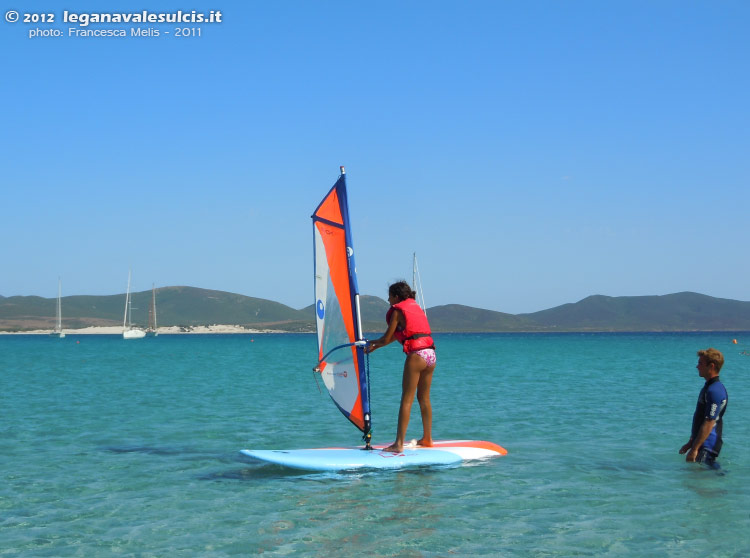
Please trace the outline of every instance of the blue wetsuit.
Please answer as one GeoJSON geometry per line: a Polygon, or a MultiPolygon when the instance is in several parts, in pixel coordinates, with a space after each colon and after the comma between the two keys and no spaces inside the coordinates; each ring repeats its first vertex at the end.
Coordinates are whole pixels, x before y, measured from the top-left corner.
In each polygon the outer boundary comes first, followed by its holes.
{"type": "Polygon", "coordinates": [[[701,426],[705,420],[716,420],[716,424],[700,449],[697,460],[712,466],[722,447],[722,431],[723,423],[722,418],[726,410],[729,395],[717,376],[706,381],[705,385],[701,389],[693,418],[691,435],[691,439],[697,438],[701,426]]]}

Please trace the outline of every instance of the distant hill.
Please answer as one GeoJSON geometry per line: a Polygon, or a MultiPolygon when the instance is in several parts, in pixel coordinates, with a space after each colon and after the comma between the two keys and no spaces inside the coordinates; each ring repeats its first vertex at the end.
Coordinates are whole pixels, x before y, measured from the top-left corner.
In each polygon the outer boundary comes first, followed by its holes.
{"type": "MultiPolygon", "coordinates": [[[[716,298],[696,293],[686,292],[660,296],[616,297],[594,295],[577,302],[537,312],[517,315],[453,304],[427,308],[428,317],[435,332],[651,331],[741,330],[750,331],[750,302],[716,298]]],[[[254,329],[271,329],[295,332],[313,332],[314,328],[314,305],[298,310],[273,301],[219,291],[181,286],[157,289],[157,316],[159,326],[191,326],[216,324],[239,325],[254,329]]],[[[66,329],[123,324],[125,293],[119,295],[99,296],[69,296],[62,299],[63,325],[66,329]]],[[[30,296],[0,297],[0,331],[19,331],[35,329],[51,329],[54,324],[56,299],[30,296]]],[[[389,303],[378,297],[363,295],[360,300],[364,331],[380,332],[385,330],[385,315],[389,303]]],[[[133,321],[146,326],[151,295],[151,290],[133,293],[133,321]]]]}
{"type": "Polygon", "coordinates": [[[518,331],[533,331],[538,328],[532,321],[522,317],[505,313],[455,304],[427,308],[427,313],[430,324],[434,331],[467,332],[518,331]]]}
{"type": "Polygon", "coordinates": [[[716,298],[691,292],[683,292],[660,296],[645,296],[613,297],[598,295],[590,296],[576,303],[562,305],[554,308],[520,316],[527,318],[545,330],[574,331],[671,331],[750,330],[750,302],[716,298]]]}

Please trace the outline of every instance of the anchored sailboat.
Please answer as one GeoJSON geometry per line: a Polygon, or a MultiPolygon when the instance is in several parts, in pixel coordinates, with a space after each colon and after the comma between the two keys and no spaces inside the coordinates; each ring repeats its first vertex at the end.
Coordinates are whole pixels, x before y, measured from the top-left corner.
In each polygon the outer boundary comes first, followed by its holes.
{"type": "Polygon", "coordinates": [[[146,333],[145,331],[132,325],[132,302],[130,294],[131,280],[131,271],[129,270],[125,309],[123,325],[123,339],[137,339],[145,337],[146,333]]]}
{"type": "Polygon", "coordinates": [[[58,282],[58,293],[56,307],[56,323],[55,327],[50,335],[56,337],[60,338],[64,338],[65,334],[62,328],[61,301],[61,280],[59,277],[58,282]]]}
{"type": "Polygon", "coordinates": [[[334,471],[362,468],[391,469],[419,465],[442,465],[457,464],[463,461],[504,455],[508,452],[500,446],[491,442],[468,440],[435,441],[433,447],[408,446],[400,453],[384,451],[385,445],[373,445],[368,368],[368,360],[365,350],[367,343],[363,333],[346,187],[345,172],[341,166],[341,175],[313,214],[315,305],[318,347],[317,364],[313,369],[315,374],[320,374],[332,400],[341,413],[363,433],[364,447],[276,450],[242,450],[243,454],[258,460],[299,469],[317,471],[334,471]]]}
{"type": "Polygon", "coordinates": [[[416,252],[413,252],[413,272],[412,289],[416,294],[416,301],[425,313],[426,316],[426,307],[424,299],[421,277],[418,268],[416,252]]]}
{"type": "Polygon", "coordinates": [[[149,308],[149,323],[146,332],[146,336],[158,336],[158,331],[156,313],[156,300],[155,287],[152,283],[152,295],[151,304],[149,308]]]}

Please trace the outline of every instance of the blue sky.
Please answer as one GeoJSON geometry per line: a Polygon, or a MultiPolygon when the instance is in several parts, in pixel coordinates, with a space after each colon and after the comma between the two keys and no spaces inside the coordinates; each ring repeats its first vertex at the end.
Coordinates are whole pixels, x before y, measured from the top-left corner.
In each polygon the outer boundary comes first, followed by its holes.
{"type": "MultiPolygon", "coordinates": [[[[512,313],[534,312],[597,294],[624,296],[694,291],[718,297],[749,300],[750,114],[747,103],[750,5],[745,2],[577,2],[429,1],[364,3],[351,1],[207,2],[74,2],[5,2],[2,12],[55,13],[53,25],[0,22],[2,126],[0,140],[0,271],[0,294],[55,296],[60,275],[64,295],[124,293],[130,266],[135,291],[157,286],[188,285],[271,299],[299,309],[313,302],[311,213],[346,164],[361,292],[385,297],[390,281],[411,277],[412,253],[417,251],[427,306],[455,303],[512,313]],[[182,25],[201,28],[200,38],[174,38],[174,24],[144,25],[161,31],[160,37],[70,38],[62,12],[101,12],[106,4],[120,11],[222,11],[223,23],[182,25]],[[62,30],[60,38],[27,38],[35,28],[62,30]]],[[[93,25],[88,28],[127,29],[133,24],[93,25]]]]}

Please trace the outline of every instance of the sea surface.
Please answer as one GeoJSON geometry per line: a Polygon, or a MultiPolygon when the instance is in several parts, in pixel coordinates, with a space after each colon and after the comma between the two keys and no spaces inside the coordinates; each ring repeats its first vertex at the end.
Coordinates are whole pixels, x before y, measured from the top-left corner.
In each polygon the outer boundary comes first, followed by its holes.
{"type": "MultiPolygon", "coordinates": [[[[432,389],[435,438],[484,438],[506,447],[508,456],[472,465],[379,472],[305,473],[255,462],[239,453],[242,448],[275,449],[359,444],[360,435],[317,387],[312,368],[316,351],[314,335],[176,335],[125,341],[119,337],[69,334],[65,337],[0,335],[0,557],[134,557],[323,556],[327,557],[606,556],[750,556],[750,355],[750,333],[629,334],[437,334],[438,362],[432,389]],[[688,439],[696,397],[703,383],[696,370],[696,350],[714,346],[727,356],[721,377],[730,394],[719,473],[685,462],[678,450],[688,439]]],[[[375,443],[393,441],[404,357],[395,345],[371,354],[371,385],[375,443]]],[[[414,404],[408,439],[422,436],[418,405],[414,404]]]]}

